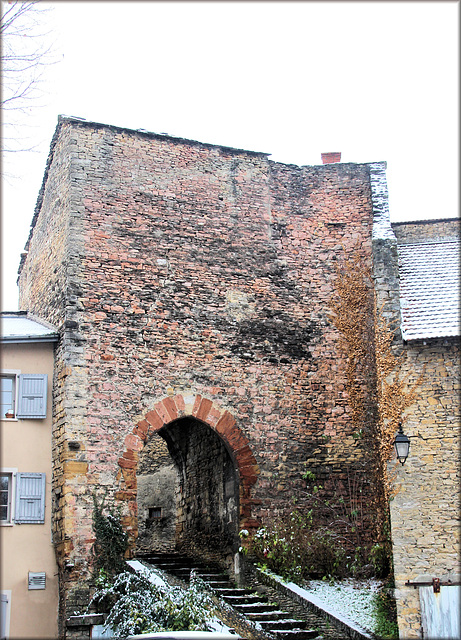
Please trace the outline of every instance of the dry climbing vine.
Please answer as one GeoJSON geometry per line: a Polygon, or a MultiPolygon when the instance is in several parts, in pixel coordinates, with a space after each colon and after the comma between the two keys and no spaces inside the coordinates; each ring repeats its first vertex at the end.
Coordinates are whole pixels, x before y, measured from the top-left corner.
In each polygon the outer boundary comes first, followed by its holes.
{"type": "Polygon", "coordinates": [[[381,472],[387,500],[397,493],[394,483],[396,473],[389,475],[388,470],[388,462],[392,454],[394,437],[398,430],[399,423],[404,421],[404,413],[415,401],[417,394],[417,389],[423,374],[411,385],[402,377],[400,369],[401,358],[396,356],[392,348],[394,333],[391,329],[389,323],[377,308],[376,297],[375,300],[375,352],[377,379],[378,429],[378,442],[380,453],[379,459],[382,466],[381,472]]]}
{"type": "Polygon", "coordinates": [[[346,357],[346,386],[352,413],[351,422],[356,432],[369,428],[374,421],[370,399],[370,392],[375,386],[375,376],[373,356],[373,302],[370,273],[361,256],[356,252],[353,258],[336,266],[336,297],[331,304],[332,320],[340,335],[339,340],[339,345],[346,357]]]}
{"type": "Polygon", "coordinates": [[[331,306],[333,324],[339,332],[339,346],[345,357],[346,388],[351,409],[351,424],[356,433],[363,434],[373,453],[370,468],[371,479],[377,490],[374,500],[376,540],[385,546],[390,555],[389,541],[387,536],[389,517],[389,500],[395,492],[394,485],[394,474],[388,474],[388,466],[398,425],[402,421],[405,410],[413,404],[419,379],[411,388],[402,378],[399,368],[400,362],[393,349],[394,333],[378,307],[373,291],[371,271],[356,249],[351,258],[342,260],[336,267],[335,297],[331,306]]]}

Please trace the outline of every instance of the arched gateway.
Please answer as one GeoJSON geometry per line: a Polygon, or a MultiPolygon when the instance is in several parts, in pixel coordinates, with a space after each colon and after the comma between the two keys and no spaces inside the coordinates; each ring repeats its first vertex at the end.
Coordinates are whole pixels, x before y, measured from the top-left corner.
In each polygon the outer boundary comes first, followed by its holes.
{"type": "Polygon", "coordinates": [[[125,519],[134,544],[138,534],[138,517],[144,518],[147,510],[151,519],[161,516],[167,498],[170,503],[174,500],[174,544],[177,548],[200,555],[209,559],[227,558],[229,565],[238,545],[238,533],[241,528],[251,529],[259,524],[252,517],[252,503],[251,490],[257,478],[259,470],[247,439],[237,425],[235,418],[227,411],[210,400],[199,395],[181,395],[169,396],[157,403],[135,427],[125,440],[125,451],[119,460],[121,489],[115,494],[118,500],[127,504],[130,516],[125,519]],[[152,504],[150,509],[139,510],[141,495],[137,475],[138,460],[142,451],[155,433],[165,441],[176,471],[173,475],[166,473],[157,478],[157,485],[163,495],[158,507],[152,504]]]}

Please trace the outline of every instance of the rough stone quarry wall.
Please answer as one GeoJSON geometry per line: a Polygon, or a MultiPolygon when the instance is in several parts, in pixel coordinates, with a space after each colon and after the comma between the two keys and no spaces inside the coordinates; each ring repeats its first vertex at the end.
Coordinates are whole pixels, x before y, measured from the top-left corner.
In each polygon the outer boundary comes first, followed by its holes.
{"type": "MultiPolygon", "coordinates": [[[[357,251],[371,268],[372,197],[370,187],[370,165],[347,164],[301,167],[270,162],[266,155],[62,118],[56,132],[28,246],[20,267],[20,306],[58,325],[62,334],[56,361],[54,475],[55,540],[65,593],[88,578],[88,557],[93,538],[91,525],[92,493],[108,494],[123,505],[124,523],[134,538],[137,533],[136,464],[152,434],[177,417],[193,416],[221,435],[235,460],[239,482],[239,526],[256,526],[263,518],[284,511],[303,484],[302,473],[308,468],[317,472],[331,490],[345,491],[347,470],[363,467],[367,443],[354,438],[344,378],[344,362],[329,314],[338,260],[357,251]]],[[[374,519],[371,513],[365,515],[365,526],[374,519]]]]}

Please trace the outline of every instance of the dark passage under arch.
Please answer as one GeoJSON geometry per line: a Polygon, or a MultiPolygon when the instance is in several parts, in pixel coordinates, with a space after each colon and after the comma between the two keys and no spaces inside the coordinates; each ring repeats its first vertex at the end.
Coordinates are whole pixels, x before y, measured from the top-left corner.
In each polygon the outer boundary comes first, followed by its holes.
{"type": "Polygon", "coordinates": [[[222,438],[210,427],[194,417],[182,417],[163,426],[153,438],[162,437],[168,449],[169,456],[165,456],[165,449],[158,441],[155,446],[146,445],[138,466],[138,512],[140,517],[147,517],[145,530],[140,532],[140,539],[145,547],[159,547],[148,550],[165,550],[165,546],[174,546],[176,550],[232,566],[234,553],[238,550],[239,504],[239,481],[237,467],[222,438]],[[150,471],[150,482],[142,469],[150,471]],[[153,535],[149,539],[149,529],[153,535]]]}

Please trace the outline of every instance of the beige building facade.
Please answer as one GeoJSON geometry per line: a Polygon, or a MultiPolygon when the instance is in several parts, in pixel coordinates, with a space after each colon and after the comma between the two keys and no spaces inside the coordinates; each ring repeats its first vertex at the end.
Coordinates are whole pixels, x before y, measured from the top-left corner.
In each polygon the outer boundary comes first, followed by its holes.
{"type": "Polygon", "coordinates": [[[9,639],[30,638],[57,638],[58,596],[58,572],[51,532],[52,512],[51,482],[52,478],[52,389],[54,358],[54,346],[58,336],[51,326],[29,316],[24,312],[1,314],[1,520],[1,637],[9,639]]]}

